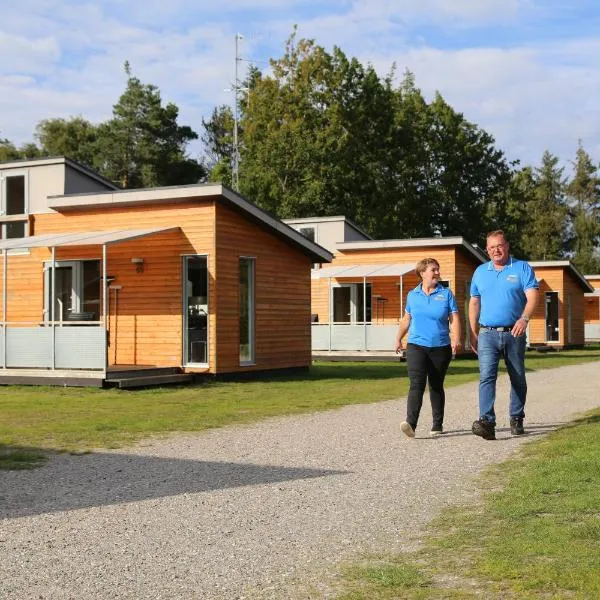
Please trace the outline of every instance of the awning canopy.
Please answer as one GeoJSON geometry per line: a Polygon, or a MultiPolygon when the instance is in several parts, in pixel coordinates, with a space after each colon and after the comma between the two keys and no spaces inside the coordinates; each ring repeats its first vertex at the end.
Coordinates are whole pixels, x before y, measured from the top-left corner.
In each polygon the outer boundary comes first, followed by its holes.
{"type": "Polygon", "coordinates": [[[160,227],[158,228],[134,229],[111,231],[56,233],[45,234],[21,238],[8,239],[0,241],[0,250],[4,250],[28,248],[69,246],[104,245],[131,240],[154,234],[181,229],[178,227],[160,227]]]}
{"type": "Polygon", "coordinates": [[[329,267],[313,270],[310,277],[314,279],[325,278],[350,278],[373,277],[400,277],[410,272],[414,272],[415,264],[402,264],[392,263],[389,264],[351,265],[344,265],[329,267]]]}

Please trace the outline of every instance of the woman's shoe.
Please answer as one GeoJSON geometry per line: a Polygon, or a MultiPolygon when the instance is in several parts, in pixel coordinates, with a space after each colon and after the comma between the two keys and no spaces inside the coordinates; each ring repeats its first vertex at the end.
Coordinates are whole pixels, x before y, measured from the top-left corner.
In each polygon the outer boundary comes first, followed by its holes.
{"type": "Polygon", "coordinates": [[[408,423],[409,422],[403,421],[400,426],[400,427],[402,431],[406,436],[410,438],[414,438],[415,437],[415,433],[414,428],[408,423]]]}

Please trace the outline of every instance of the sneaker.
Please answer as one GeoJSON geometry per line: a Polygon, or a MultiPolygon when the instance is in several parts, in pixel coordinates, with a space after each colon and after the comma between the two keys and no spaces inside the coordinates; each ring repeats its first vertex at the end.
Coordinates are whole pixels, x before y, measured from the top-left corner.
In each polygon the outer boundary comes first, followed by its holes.
{"type": "Polygon", "coordinates": [[[437,436],[443,434],[443,427],[441,426],[433,426],[430,431],[430,435],[433,436],[437,436]]]}
{"type": "Polygon", "coordinates": [[[484,419],[480,419],[473,422],[472,429],[472,433],[483,438],[487,440],[496,440],[495,431],[495,425],[484,419]]]}
{"type": "Polygon", "coordinates": [[[400,426],[400,427],[402,431],[406,436],[410,438],[414,438],[415,437],[415,433],[414,428],[408,423],[409,422],[403,421],[400,426]]]}
{"type": "Polygon", "coordinates": [[[521,435],[525,434],[523,423],[523,418],[510,417],[510,427],[512,435],[521,435]]]}

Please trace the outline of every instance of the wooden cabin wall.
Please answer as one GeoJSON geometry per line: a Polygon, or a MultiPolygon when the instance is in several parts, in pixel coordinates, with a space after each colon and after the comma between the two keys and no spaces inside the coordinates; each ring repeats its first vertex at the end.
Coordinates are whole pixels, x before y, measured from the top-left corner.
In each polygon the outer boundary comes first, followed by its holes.
{"type": "Polygon", "coordinates": [[[579,346],[583,345],[585,340],[584,327],[584,293],[580,283],[565,269],[564,276],[564,311],[563,315],[564,323],[564,345],[569,346],[579,346]],[[568,335],[569,331],[569,304],[570,306],[570,324],[571,336],[568,335]]]}
{"type": "Polygon", "coordinates": [[[311,261],[309,257],[292,248],[284,241],[247,220],[237,213],[219,204],[216,208],[216,285],[219,302],[216,308],[217,368],[221,372],[228,372],[310,366],[311,359],[310,316],[310,275],[311,261]],[[255,258],[255,366],[241,366],[239,358],[240,346],[240,335],[239,260],[241,256],[255,258]]]}
{"type": "MultiPolygon", "coordinates": [[[[157,234],[131,241],[118,243],[108,246],[107,273],[116,277],[114,284],[122,287],[118,292],[110,291],[110,333],[109,364],[179,366],[182,362],[182,256],[192,254],[208,254],[209,286],[209,307],[216,305],[214,278],[215,269],[214,250],[214,201],[200,201],[196,203],[109,208],[36,215],[36,235],[54,232],[89,231],[178,226],[183,230],[157,234]],[[131,262],[132,257],[144,257],[144,271],[139,273],[131,262]],[[118,315],[115,315],[115,298],[118,302],[118,315]]],[[[101,247],[57,247],[57,259],[63,260],[91,258],[101,259],[101,247]]],[[[213,365],[216,354],[214,335],[209,335],[209,356],[213,365]]],[[[209,319],[209,330],[214,332],[215,318],[212,312],[209,319]]]]}
{"type": "Polygon", "coordinates": [[[600,296],[588,296],[584,298],[584,319],[585,323],[594,324],[600,324],[600,296]]]}

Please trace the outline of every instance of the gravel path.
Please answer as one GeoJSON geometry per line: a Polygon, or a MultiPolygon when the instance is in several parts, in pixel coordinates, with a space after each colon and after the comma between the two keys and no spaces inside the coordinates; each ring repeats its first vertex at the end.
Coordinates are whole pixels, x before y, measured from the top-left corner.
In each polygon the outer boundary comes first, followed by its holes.
{"type": "Polygon", "coordinates": [[[0,472],[0,599],[5,600],[52,599],[251,599],[316,598],[327,593],[327,581],[336,574],[340,561],[352,560],[364,552],[388,552],[414,546],[424,525],[442,508],[477,494],[473,479],[486,465],[503,460],[523,443],[547,432],[577,413],[600,405],[598,362],[529,374],[528,436],[513,439],[507,429],[507,379],[499,383],[497,442],[487,442],[470,434],[470,424],[476,416],[477,386],[473,383],[448,390],[446,436],[429,439],[430,411],[427,398],[415,440],[408,440],[398,430],[406,408],[404,399],[307,415],[272,419],[256,424],[150,441],[125,450],[100,452],[82,456],[56,455],[46,467],[29,472],[0,472]]]}

